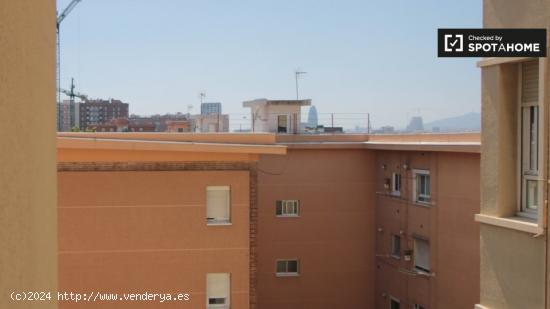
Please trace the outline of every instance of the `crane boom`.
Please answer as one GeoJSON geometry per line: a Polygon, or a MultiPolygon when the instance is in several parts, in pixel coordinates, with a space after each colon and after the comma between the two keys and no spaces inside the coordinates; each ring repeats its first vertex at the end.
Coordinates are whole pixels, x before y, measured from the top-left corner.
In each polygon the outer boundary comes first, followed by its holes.
{"type": "Polygon", "coordinates": [[[85,102],[88,100],[88,96],[80,93],[71,91],[72,90],[61,89],[61,92],[72,98],[74,97],[79,98],[83,101],[85,102]]]}
{"type": "Polygon", "coordinates": [[[57,27],[59,27],[59,26],[63,20],[67,17],[77,4],[83,0],[72,0],[71,2],[63,11],[57,18],[57,27]]]}

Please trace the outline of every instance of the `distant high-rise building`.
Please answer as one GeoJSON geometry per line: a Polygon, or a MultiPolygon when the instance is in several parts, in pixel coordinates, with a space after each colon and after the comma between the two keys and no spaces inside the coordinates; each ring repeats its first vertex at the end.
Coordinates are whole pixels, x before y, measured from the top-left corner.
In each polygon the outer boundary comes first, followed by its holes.
{"type": "Polygon", "coordinates": [[[80,104],[79,113],[79,126],[81,130],[86,130],[89,126],[102,124],[108,122],[113,119],[124,118],[129,118],[129,104],[115,99],[105,100],[97,99],[99,100],[90,100],[84,103],[80,104]]]}
{"type": "Polygon", "coordinates": [[[307,127],[310,128],[316,128],[318,125],[318,115],[317,110],[315,106],[311,106],[310,110],[309,108],[308,116],[307,127]]]}
{"type": "Polygon", "coordinates": [[[425,131],[424,130],[423,120],[421,116],[414,116],[416,117],[412,117],[411,120],[406,129],[406,131],[411,132],[425,131]]]}
{"type": "Polygon", "coordinates": [[[201,103],[201,115],[220,114],[221,114],[222,110],[221,103],[219,102],[213,102],[209,103],[201,103]]]}

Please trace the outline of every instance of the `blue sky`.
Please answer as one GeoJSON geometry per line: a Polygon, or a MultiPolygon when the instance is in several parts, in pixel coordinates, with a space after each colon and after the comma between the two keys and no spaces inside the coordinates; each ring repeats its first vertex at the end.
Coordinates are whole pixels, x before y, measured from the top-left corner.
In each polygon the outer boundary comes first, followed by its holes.
{"type": "MultiPolygon", "coordinates": [[[[411,116],[419,114],[427,121],[480,110],[480,73],[473,58],[437,59],[437,28],[481,27],[481,0],[370,1],[280,0],[275,1],[217,0],[188,1],[184,0],[83,0],[61,25],[62,87],[68,89],[71,77],[75,78],[78,91],[95,98],[117,98],[130,103],[130,113],[141,114],[186,112],[189,104],[194,105],[194,112],[200,111],[198,92],[207,91],[207,101],[222,101],[224,112],[235,114],[249,112],[242,107],[242,101],[257,98],[295,99],[294,71],[297,67],[308,72],[300,81],[301,97],[311,98],[320,113],[371,113],[372,124],[376,127],[387,124],[402,127],[411,116]]],[[[61,11],[71,0],[58,0],[58,7],[61,11]]]]}

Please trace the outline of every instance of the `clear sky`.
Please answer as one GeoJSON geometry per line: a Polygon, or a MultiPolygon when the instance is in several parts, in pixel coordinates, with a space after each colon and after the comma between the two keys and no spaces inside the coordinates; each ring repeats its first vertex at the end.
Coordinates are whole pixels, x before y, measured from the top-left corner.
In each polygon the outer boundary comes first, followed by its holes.
{"type": "MultiPolygon", "coordinates": [[[[141,115],[186,112],[189,104],[194,105],[193,112],[200,112],[198,92],[207,91],[206,101],[222,101],[224,112],[234,114],[249,112],[242,107],[242,101],[256,98],[295,99],[294,69],[299,68],[308,73],[300,79],[301,98],[311,98],[319,113],[371,113],[372,126],[393,125],[401,128],[411,116],[421,114],[426,121],[480,111],[480,73],[473,58],[437,59],[437,28],[481,27],[481,0],[368,1],[288,0],[257,1],[251,0],[83,0],[61,24],[62,88],[69,88],[70,78],[75,78],[78,91],[94,98],[116,98],[130,103],[130,112],[141,115]]],[[[62,10],[71,0],[58,0],[58,10],[62,10]]]]}

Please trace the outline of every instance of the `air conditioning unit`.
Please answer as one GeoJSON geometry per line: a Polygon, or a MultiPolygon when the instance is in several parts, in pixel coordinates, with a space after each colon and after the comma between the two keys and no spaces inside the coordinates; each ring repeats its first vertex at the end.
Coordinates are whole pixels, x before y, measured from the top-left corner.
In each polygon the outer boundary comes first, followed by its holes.
{"type": "Polygon", "coordinates": [[[405,261],[410,261],[412,260],[413,250],[409,250],[411,249],[407,250],[404,250],[404,252],[403,257],[405,261]]]}

